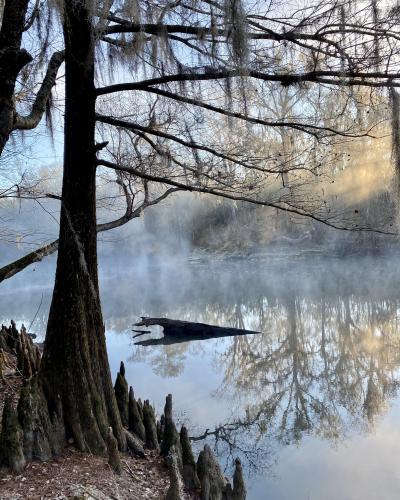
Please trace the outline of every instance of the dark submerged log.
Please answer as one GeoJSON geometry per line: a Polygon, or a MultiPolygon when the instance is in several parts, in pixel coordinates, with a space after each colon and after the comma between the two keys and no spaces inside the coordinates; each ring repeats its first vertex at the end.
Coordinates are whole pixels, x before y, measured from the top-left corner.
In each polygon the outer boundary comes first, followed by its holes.
{"type": "Polygon", "coordinates": [[[142,317],[141,321],[135,324],[135,326],[153,326],[155,325],[162,326],[164,330],[164,334],[174,336],[187,335],[191,334],[205,337],[222,336],[226,336],[241,335],[261,333],[261,332],[249,330],[217,326],[201,323],[170,319],[168,318],[154,318],[142,317]]]}
{"type": "Polygon", "coordinates": [[[258,334],[262,332],[226,327],[217,326],[201,323],[191,322],[166,318],[152,318],[142,317],[141,321],[133,326],[145,326],[145,327],[157,325],[163,327],[164,338],[158,339],[152,339],[136,342],[136,345],[148,346],[153,345],[166,345],[196,340],[205,340],[214,338],[218,338],[230,336],[237,336],[251,334],[258,334]]]}

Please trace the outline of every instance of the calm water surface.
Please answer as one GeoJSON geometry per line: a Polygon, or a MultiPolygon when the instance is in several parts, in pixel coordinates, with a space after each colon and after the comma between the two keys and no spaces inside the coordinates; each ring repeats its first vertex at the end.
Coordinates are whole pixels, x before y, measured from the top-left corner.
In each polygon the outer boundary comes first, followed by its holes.
{"type": "MultiPolygon", "coordinates": [[[[400,258],[322,259],[318,256],[277,258],[271,257],[244,261],[204,260],[194,262],[171,260],[150,265],[104,259],[100,266],[102,300],[111,368],[114,376],[121,359],[126,363],[128,380],[138,397],[150,398],[161,411],[166,393],[173,393],[176,419],[187,424],[198,448],[204,445],[204,436],[216,449],[223,466],[230,475],[233,457],[240,456],[248,476],[248,499],[283,500],[357,500],[398,499],[400,488],[400,407],[398,393],[400,378],[400,258]],[[262,332],[257,335],[188,342],[173,345],[137,346],[132,338],[132,324],[142,315],[167,317],[249,329],[262,332]]],[[[12,317],[27,326],[33,321],[31,330],[41,335],[45,328],[54,271],[54,258],[0,285],[0,322],[12,317]]],[[[153,333],[136,340],[162,337],[160,330],[153,329],[153,333]]]]}

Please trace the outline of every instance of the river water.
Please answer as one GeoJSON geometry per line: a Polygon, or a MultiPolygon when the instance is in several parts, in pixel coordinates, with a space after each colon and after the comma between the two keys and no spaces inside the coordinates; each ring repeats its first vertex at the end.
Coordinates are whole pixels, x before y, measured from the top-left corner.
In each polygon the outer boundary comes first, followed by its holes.
{"type": "MultiPolygon", "coordinates": [[[[400,407],[398,393],[400,381],[400,261],[399,257],[373,258],[323,258],[317,254],[282,256],[278,254],[243,260],[204,258],[193,260],[170,259],[152,264],[105,257],[100,264],[101,292],[111,369],[114,376],[121,360],[125,361],[127,381],[134,387],[136,397],[152,399],[158,411],[162,410],[165,394],[173,393],[176,422],[186,423],[198,449],[207,441],[214,447],[228,476],[232,473],[232,460],[239,455],[244,466],[250,500],[355,500],[398,499],[400,488],[400,407]],[[132,340],[132,325],[141,316],[159,316],[255,330],[259,334],[169,345],[141,346],[134,343],[143,339],[163,337],[156,327],[151,334],[132,340]]],[[[41,336],[45,329],[54,272],[54,257],[0,285],[0,321],[17,320],[41,336]]]]}

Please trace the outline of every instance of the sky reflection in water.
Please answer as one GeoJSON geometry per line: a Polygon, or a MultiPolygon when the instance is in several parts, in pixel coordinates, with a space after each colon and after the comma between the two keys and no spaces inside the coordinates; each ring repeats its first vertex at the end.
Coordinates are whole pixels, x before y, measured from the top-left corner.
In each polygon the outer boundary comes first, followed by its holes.
{"type": "MultiPolygon", "coordinates": [[[[397,465],[400,454],[400,408],[397,398],[400,375],[399,296],[400,270],[397,259],[306,259],[267,259],[243,263],[235,262],[203,263],[127,268],[126,263],[102,262],[102,298],[111,368],[114,375],[121,359],[126,362],[128,380],[139,397],[150,397],[161,410],[166,393],[173,392],[176,413],[180,421],[190,420],[190,433],[195,437],[219,427],[219,435],[210,434],[207,439],[217,446],[223,464],[229,468],[232,456],[240,455],[250,476],[248,480],[250,499],[397,499],[400,488],[400,472],[397,465]],[[262,331],[260,335],[191,342],[168,346],[146,347],[134,346],[130,334],[133,322],[141,315],[161,316],[262,331]]],[[[29,325],[41,303],[32,331],[44,331],[51,292],[51,261],[33,273],[28,271],[0,287],[0,314],[3,321],[13,317],[29,325]]]]}

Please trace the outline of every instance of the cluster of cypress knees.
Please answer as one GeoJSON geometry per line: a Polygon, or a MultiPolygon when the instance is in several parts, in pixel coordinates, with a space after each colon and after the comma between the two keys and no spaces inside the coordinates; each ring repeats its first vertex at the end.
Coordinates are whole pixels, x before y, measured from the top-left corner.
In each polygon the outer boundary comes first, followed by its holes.
{"type": "MultiPolygon", "coordinates": [[[[140,446],[137,450],[139,455],[144,455],[143,446],[160,451],[161,455],[166,459],[169,468],[170,480],[170,486],[167,493],[167,500],[182,500],[184,491],[200,491],[202,500],[244,500],[246,496],[246,489],[244,484],[242,467],[239,458],[235,462],[235,470],[233,478],[233,486],[224,476],[210,446],[206,444],[200,453],[196,464],[186,426],[182,426],[180,432],[177,431],[172,414],[172,394],[167,395],[164,411],[159,420],[156,420],[155,411],[147,399],[142,403],[140,399],[136,400],[131,386],[129,390],[125,376],[125,368],[122,361],[115,383],[115,394],[122,422],[138,440],[140,446]]],[[[114,469],[120,470],[119,454],[115,453],[114,469]]],[[[114,448],[117,453],[117,445],[115,440],[114,448]]],[[[129,442],[130,448],[135,450],[129,442]]]]}
{"type": "MultiPolygon", "coordinates": [[[[145,449],[156,450],[164,457],[168,466],[170,478],[170,485],[166,496],[167,500],[180,500],[184,498],[184,492],[198,492],[202,500],[245,500],[246,492],[240,460],[236,458],[233,485],[225,478],[210,447],[206,444],[200,453],[196,463],[187,430],[184,425],[178,433],[172,415],[172,395],[167,395],[164,412],[157,421],[155,410],[148,400],[136,400],[132,387],[128,388],[128,384],[125,377],[125,367],[122,361],[114,387],[116,399],[122,422],[125,429],[129,449],[139,457],[145,457],[145,449]]],[[[4,405],[0,437],[0,466],[7,467],[16,472],[21,472],[27,461],[34,459],[45,461],[60,453],[65,445],[65,428],[57,417],[57,411],[51,417],[48,413],[44,396],[35,376],[40,366],[41,351],[23,327],[18,331],[13,321],[10,327],[2,326],[0,330],[0,378],[7,364],[7,356],[11,353],[16,355],[18,371],[24,380],[16,410],[11,399],[7,398],[4,405]]],[[[110,427],[107,442],[109,464],[118,475],[122,472],[121,457],[116,440],[110,427]]]]}

